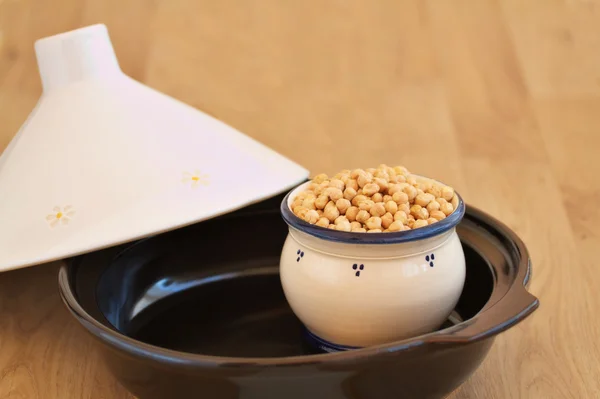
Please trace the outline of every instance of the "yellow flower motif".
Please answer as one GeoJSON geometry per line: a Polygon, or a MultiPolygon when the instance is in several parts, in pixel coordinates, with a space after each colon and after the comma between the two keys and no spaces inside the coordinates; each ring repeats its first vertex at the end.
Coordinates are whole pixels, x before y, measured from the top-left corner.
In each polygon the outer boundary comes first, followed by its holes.
{"type": "Polygon", "coordinates": [[[182,182],[189,185],[194,188],[198,187],[200,185],[205,185],[205,186],[209,184],[209,175],[205,174],[202,174],[199,170],[195,170],[193,173],[185,172],[183,174],[182,182]]]}
{"type": "Polygon", "coordinates": [[[54,206],[52,214],[47,215],[46,219],[50,226],[51,227],[56,227],[59,223],[64,225],[68,224],[71,219],[75,213],[72,206],[69,205],[62,208],[58,206],[54,206]]]}

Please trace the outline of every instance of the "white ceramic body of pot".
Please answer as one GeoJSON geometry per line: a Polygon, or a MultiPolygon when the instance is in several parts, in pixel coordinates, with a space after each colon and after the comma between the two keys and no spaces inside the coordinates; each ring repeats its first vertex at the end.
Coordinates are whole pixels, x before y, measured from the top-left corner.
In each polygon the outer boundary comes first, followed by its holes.
{"type": "Polygon", "coordinates": [[[434,236],[406,242],[393,243],[365,244],[335,242],[308,234],[290,226],[280,259],[280,277],[285,296],[294,313],[311,333],[321,339],[337,345],[352,347],[362,347],[386,343],[434,331],[441,326],[456,306],[464,285],[466,269],[464,253],[455,227],[434,236]]]}

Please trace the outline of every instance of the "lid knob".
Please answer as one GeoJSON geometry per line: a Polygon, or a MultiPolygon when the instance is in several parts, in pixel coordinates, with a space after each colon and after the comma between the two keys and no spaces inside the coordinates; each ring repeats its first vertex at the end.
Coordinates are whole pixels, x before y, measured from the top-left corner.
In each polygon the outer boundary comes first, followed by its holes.
{"type": "Polygon", "coordinates": [[[35,50],[44,92],[78,81],[122,72],[121,71],[105,25],[97,24],[41,39],[35,42],[35,50]]]}

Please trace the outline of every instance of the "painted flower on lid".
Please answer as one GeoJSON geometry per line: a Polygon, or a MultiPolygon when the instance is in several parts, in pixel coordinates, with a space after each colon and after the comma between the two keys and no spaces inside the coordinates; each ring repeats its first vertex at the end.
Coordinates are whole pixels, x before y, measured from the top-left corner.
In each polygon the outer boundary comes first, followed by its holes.
{"type": "Polygon", "coordinates": [[[205,186],[209,184],[209,175],[201,173],[202,172],[196,169],[193,173],[188,172],[184,172],[183,175],[182,182],[189,185],[193,188],[195,188],[201,185],[205,186]]]}
{"type": "Polygon", "coordinates": [[[69,205],[63,207],[57,206],[54,207],[52,213],[46,216],[46,219],[50,226],[51,227],[55,227],[60,224],[65,225],[69,223],[72,218],[75,214],[73,207],[69,205]]]}

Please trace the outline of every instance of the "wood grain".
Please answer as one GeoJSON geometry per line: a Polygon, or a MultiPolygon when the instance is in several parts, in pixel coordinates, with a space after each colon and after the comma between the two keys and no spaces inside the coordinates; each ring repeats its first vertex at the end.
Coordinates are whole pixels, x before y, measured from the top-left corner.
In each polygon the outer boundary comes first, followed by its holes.
{"type": "MultiPolygon", "coordinates": [[[[34,105],[41,91],[32,44],[38,38],[98,22],[107,24],[123,69],[134,78],[206,111],[316,172],[383,163],[403,163],[414,171],[436,177],[456,186],[467,200],[507,223],[527,242],[535,265],[531,291],[541,299],[541,307],[530,319],[501,335],[481,368],[451,397],[458,398],[600,398],[600,317],[600,296],[593,294],[600,283],[595,257],[600,235],[600,156],[600,2],[593,0],[467,0],[347,1],[209,0],[0,0],[0,151],[9,142],[34,105]]],[[[56,286],[56,263],[0,274],[0,398],[129,398],[103,366],[90,337],[73,321],[60,302],[56,286]]]]}

